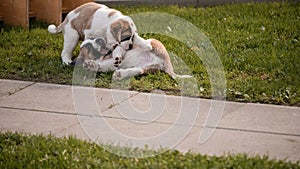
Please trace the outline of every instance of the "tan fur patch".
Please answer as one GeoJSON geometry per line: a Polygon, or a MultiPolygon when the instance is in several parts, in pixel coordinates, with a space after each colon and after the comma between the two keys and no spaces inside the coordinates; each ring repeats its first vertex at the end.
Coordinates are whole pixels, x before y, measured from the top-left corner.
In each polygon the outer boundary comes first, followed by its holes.
{"type": "Polygon", "coordinates": [[[90,29],[94,13],[100,8],[102,7],[97,4],[98,3],[87,3],[81,6],[80,6],[74,10],[75,13],[79,13],[78,17],[72,20],[71,23],[71,27],[76,30],[79,34],[80,35],[80,39],[84,39],[84,32],[82,32],[86,29],[90,29]]]}
{"type": "Polygon", "coordinates": [[[153,52],[159,57],[164,59],[165,58],[169,56],[166,49],[163,44],[159,41],[155,39],[152,39],[151,41],[151,45],[153,49],[153,52]]]}
{"type": "Polygon", "coordinates": [[[174,74],[173,67],[171,63],[170,57],[166,49],[163,44],[159,41],[155,39],[151,39],[151,42],[152,50],[159,58],[163,59],[165,64],[164,71],[165,71],[171,75],[172,76],[174,74]]]}
{"type": "Polygon", "coordinates": [[[80,55],[79,53],[80,58],[88,59],[89,57],[89,53],[87,48],[81,48],[80,51],[80,55]]]}
{"type": "Polygon", "coordinates": [[[115,10],[111,11],[108,15],[108,17],[112,17],[113,15],[117,13],[117,12],[118,11],[115,10]]]}
{"type": "Polygon", "coordinates": [[[64,30],[65,25],[69,22],[68,18],[64,18],[66,19],[62,22],[64,23],[62,23],[56,28],[58,32],[61,28],[61,30],[63,33],[64,35],[65,31],[65,28],[64,30]]]}
{"type": "Polygon", "coordinates": [[[118,42],[121,42],[121,40],[126,38],[130,36],[132,36],[132,30],[130,25],[128,21],[121,19],[118,20],[114,22],[110,25],[110,29],[113,36],[118,42]]]}

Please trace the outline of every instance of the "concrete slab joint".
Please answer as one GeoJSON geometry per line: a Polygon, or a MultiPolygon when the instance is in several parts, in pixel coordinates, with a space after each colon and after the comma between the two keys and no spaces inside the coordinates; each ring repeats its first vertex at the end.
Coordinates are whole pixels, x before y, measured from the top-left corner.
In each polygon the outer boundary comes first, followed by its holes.
{"type": "Polygon", "coordinates": [[[1,80],[0,83],[1,90],[0,91],[0,99],[2,99],[9,96],[14,94],[35,84],[34,82],[17,81],[9,80],[1,80]]]}

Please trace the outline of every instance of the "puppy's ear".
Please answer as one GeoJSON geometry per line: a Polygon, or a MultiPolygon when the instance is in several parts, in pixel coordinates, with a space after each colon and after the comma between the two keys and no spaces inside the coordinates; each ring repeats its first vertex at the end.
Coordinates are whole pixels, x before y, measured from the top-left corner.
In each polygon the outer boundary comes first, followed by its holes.
{"type": "Polygon", "coordinates": [[[118,20],[114,22],[110,25],[110,30],[113,36],[116,40],[118,42],[122,41],[121,40],[122,26],[123,28],[123,26],[121,21],[118,20]]]}
{"type": "Polygon", "coordinates": [[[87,56],[88,54],[88,49],[84,47],[80,49],[80,51],[79,56],[72,61],[71,65],[78,66],[78,65],[82,65],[82,64],[87,56]]]}
{"type": "Polygon", "coordinates": [[[124,39],[128,37],[132,36],[132,30],[129,23],[126,20],[120,19],[114,22],[110,25],[110,29],[113,36],[119,43],[124,39]]]}

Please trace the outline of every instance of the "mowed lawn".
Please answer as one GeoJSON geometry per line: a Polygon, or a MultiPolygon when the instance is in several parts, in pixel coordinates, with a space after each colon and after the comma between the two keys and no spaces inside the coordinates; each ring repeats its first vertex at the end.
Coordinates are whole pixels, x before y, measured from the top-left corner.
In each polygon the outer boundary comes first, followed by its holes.
{"type": "MultiPolygon", "coordinates": [[[[234,4],[213,7],[199,8],[189,7],[167,6],[160,7],[156,6],[122,7],[114,7],[127,15],[145,12],[151,12],[166,13],[177,16],[193,24],[207,36],[217,51],[225,71],[227,88],[226,93],[227,100],[247,102],[254,102],[300,106],[300,44],[299,40],[300,32],[300,3],[280,2],[272,3],[256,3],[234,4]]],[[[51,35],[47,30],[47,24],[32,22],[30,30],[14,27],[2,26],[0,40],[0,78],[24,80],[65,84],[72,84],[72,79],[74,67],[62,65],[60,54],[63,43],[62,35],[51,35]]],[[[191,71],[197,82],[199,92],[188,94],[193,97],[212,98],[210,78],[202,61],[195,54],[192,49],[188,47],[182,42],[168,36],[151,33],[141,35],[146,38],[156,38],[162,41],[168,50],[181,58],[191,71]]],[[[164,73],[154,74],[134,78],[130,83],[129,89],[144,92],[149,92],[155,89],[160,89],[170,94],[181,95],[180,88],[177,82],[164,73]]],[[[95,83],[97,87],[111,88],[111,73],[98,73],[95,83]]],[[[74,56],[78,56],[79,48],[74,51],[74,56]]]]}
{"type": "Polygon", "coordinates": [[[139,168],[168,169],[178,168],[187,169],[227,168],[258,169],[281,169],[283,168],[296,169],[300,168],[299,162],[292,162],[284,160],[279,160],[271,159],[266,156],[261,157],[259,156],[250,156],[243,154],[220,156],[222,157],[203,155],[191,152],[183,153],[176,150],[166,150],[163,154],[152,150],[145,150],[134,148],[136,149],[115,147],[115,151],[123,152],[132,155],[136,154],[139,157],[147,156],[148,157],[138,158],[122,156],[118,156],[104,149],[108,145],[100,145],[76,139],[74,137],[64,138],[56,138],[52,136],[32,135],[17,133],[0,133],[0,168],[40,168],[44,169],[51,168],[68,168],[72,169],[79,168],[99,168],[103,169],[120,168],[141,169],[139,168]],[[151,154],[150,156],[146,155],[151,154]]]}

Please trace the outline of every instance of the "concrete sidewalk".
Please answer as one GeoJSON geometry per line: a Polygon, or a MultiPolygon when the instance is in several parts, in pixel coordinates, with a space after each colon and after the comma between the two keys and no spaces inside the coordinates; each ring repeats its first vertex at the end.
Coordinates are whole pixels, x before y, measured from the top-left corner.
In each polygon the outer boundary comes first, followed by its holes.
{"type": "MultiPolygon", "coordinates": [[[[72,91],[72,86],[29,82],[9,80],[0,80],[0,129],[3,131],[22,131],[32,133],[54,134],[59,137],[70,135],[76,135],[79,139],[105,140],[105,138],[99,138],[99,136],[107,136],[112,134],[110,129],[102,129],[103,123],[113,129],[112,131],[131,138],[149,140],[155,136],[162,135],[172,130],[168,130],[175,126],[178,134],[171,133],[166,140],[170,142],[177,138],[177,143],[169,147],[185,152],[191,150],[202,154],[217,155],[244,153],[251,155],[267,155],[271,158],[282,159],[287,159],[292,161],[296,161],[300,160],[300,107],[293,107],[245,103],[225,102],[225,106],[222,117],[218,126],[211,137],[204,143],[199,143],[199,137],[204,128],[204,124],[212,105],[212,100],[191,98],[125,91],[102,89],[84,88],[82,86],[80,91],[83,97],[81,105],[90,105],[90,100],[85,101],[84,91],[88,91],[93,89],[94,99],[98,113],[95,117],[88,114],[78,114],[81,108],[73,104],[78,102],[78,93],[74,94],[74,87],[72,91]],[[193,123],[189,124],[188,121],[180,121],[182,117],[178,113],[184,113],[184,119],[193,118],[193,123]],[[198,114],[194,119],[194,114],[191,114],[196,110],[198,114]],[[184,133],[184,137],[181,138],[175,137],[184,133]],[[139,114],[130,114],[131,111],[141,113],[139,114]],[[199,103],[193,107],[194,103],[199,103]]],[[[156,142],[152,140],[147,143],[149,144],[156,142]]]]}

